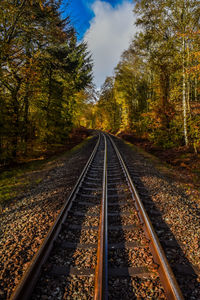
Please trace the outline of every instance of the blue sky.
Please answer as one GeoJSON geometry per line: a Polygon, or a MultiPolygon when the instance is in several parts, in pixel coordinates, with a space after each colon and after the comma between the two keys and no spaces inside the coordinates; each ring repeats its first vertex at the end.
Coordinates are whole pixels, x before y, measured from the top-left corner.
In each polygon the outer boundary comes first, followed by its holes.
{"type": "MultiPolygon", "coordinates": [[[[96,1],[94,0],[70,0],[69,5],[70,14],[72,18],[73,25],[74,25],[77,31],[79,40],[82,39],[86,31],[90,26],[90,20],[94,17],[94,13],[91,8],[92,4],[96,1]]],[[[106,2],[108,3],[114,8],[118,5],[122,4],[125,1],[121,0],[100,0],[100,2],[106,2]]],[[[134,2],[131,0],[127,0],[127,2],[134,2]]]]}
{"type": "Polygon", "coordinates": [[[134,24],[136,18],[133,12],[134,5],[132,0],[63,0],[69,3],[69,4],[66,10],[68,14],[70,14],[72,23],[77,31],[79,41],[84,40],[88,45],[88,49],[92,55],[94,66],[93,70],[94,76],[94,82],[98,90],[102,86],[107,76],[112,76],[114,73],[114,69],[117,65],[120,59],[122,52],[128,48],[132,38],[136,32],[136,28],[134,24]]]}
{"type": "Polygon", "coordinates": [[[71,0],[69,5],[69,9],[72,20],[72,22],[75,27],[77,31],[78,37],[78,39],[82,39],[86,31],[90,26],[90,21],[94,16],[94,14],[90,7],[91,3],[92,5],[91,1],[77,0],[71,0]]]}

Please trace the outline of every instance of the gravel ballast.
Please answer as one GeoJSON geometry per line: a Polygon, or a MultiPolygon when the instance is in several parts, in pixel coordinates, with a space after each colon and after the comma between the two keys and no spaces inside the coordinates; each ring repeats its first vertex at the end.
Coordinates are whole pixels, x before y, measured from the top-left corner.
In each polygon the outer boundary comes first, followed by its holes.
{"type": "Polygon", "coordinates": [[[120,151],[124,158],[129,169],[130,173],[146,209],[155,228],[164,250],[181,288],[185,299],[192,299],[190,300],[200,299],[200,213],[199,209],[200,205],[200,192],[193,187],[185,185],[174,175],[174,170],[166,169],[167,167],[160,169],[156,162],[143,152],[119,139],[115,139],[120,151]]]}
{"type": "Polygon", "coordinates": [[[38,185],[32,186],[26,194],[14,199],[5,207],[0,216],[1,221],[0,238],[0,255],[1,259],[0,266],[0,299],[9,299],[13,291],[28,267],[32,258],[37,251],[48,231],[54,222],[77,180],[95,145],[98,138],[92,138],[69,154],[61,156],[60,158],[47,164],[43,170],[43,179],[38,185]]]}
{"type": "MultiPolygon", "coordinates": [[[[131,175],[163,247],[170,264],[180,285],[185,298],[191,300],[200,299],[200,278],[199,274],[200,264],[200,216],[199,211],[200,203],[197,191],[193,191],[191,187],[188,194],[187,187],[174,177],[159,170],[155,163],[146,156],[123,142],[122,140],[115,139],[120,151],[125,160],[131,175]]],[[[28,193],[22,197],[17,198],[6,207],[1,214],[0,251],[0,300],[9,299],[14,289],[19,282],[49,230],[73,187],[82,169],[94,147],[96,139],[91,139],[83,146],[68,156],[58,160],[47,167],[43,181],[36,186],[32,186],[28,193]]],[[[58,283],[54,282],[51,288],[52,283],[49,278],[44,276],[42,285],[37,288],[43,292],[43,299],[92,299],[94,294],[93,286],[94,276],[79,278],[65,277],[58,283]]],[[[130,299],[130,295],[135,295],[135,299],[165,299],[159,280],[135,278],[117,278],[109,280],[109,296],[117,298],[130,299]],[[145,294],[150,285],[149,297],[145,294]]],[[[74,251],[73,255],[65,248],[61,254],[54,253],[57,263],[64,264],[63,257],[68,256],[67,264],[78,266],[84,265],[94,267],[96,260],[92,249],[88,251],[87,260],[81,250],[74,251]]],[[[142,249],[143,255],[136,246],[134,250],[115,251],[111,254],[119,257],[119,265],[123,265],[122,259],[126,254],[128,266],[132,266],[133,260],[139,267],[140,263],[152,264],[152,258],[147,262],[148,252],[146,248],[142,249]]],[[[61,242],[67,238],[71,241],[86,243],[97,243],[97,230],[80,229],[80,233],[72,228],[59,236],[61,242]]],[[[123,235],[119,232],[112,230],[111,241],[138,241],[142,244],[146,242],[146,237],[139,231],[134,232],[134,237],[130,231],[124,230],[123,235]]],[[[113,224],[129,225],[129,218],[125,213],[121,218],[109,216],[107,222],[113,224]]],[[[98,225],[98,218],[86,214],[83,220],[83,225],[98,225]]],[[[121,204],[117,209],[122,213],[131,212],[131,220],[138,224],[138,218],[133,211],[129,211],[129,205],[121,211],[121,204]]],[[[93,213],[93,207],[81,205],[79,206],[88,212],[93,213]]],[[[68,220],[68,224],[76,219],[72,212],[68,220]]],[[[110,206],[108,211],[113,212],[116,208],[110,206]]],[[[33,295],[33,299],[39,299],[37,293],[33,295]]],[[[76,203],[71,210],[77,210],[76,203]]],[[[126,201],[119,196],[120,201],[126,201]]],[[[124,191],[119,190],[119,195],[124,191]]]]}

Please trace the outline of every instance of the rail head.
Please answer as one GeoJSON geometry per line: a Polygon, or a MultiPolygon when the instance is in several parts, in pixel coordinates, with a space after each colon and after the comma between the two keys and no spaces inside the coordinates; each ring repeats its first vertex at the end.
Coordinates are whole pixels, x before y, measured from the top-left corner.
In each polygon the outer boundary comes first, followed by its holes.
{"type": "Polygon", "coordinates": [[[38,251],[34,256],[29,267],[22,278],[19,284],[11,296],[10,300],[29,300],[36,283],[41,270],[42,265],[45,263],[52,248],[55,240],[66,217],[70,204],[73,200],[80,185],[83,180],[88,169],[93,160],[98,148],[100,141],[102,135],[98,132],[98,139],[96,144],[92,152],[75,185],[73,189],[59,214],[54,223],[40,247],[38,251]]]}
{"type": "Polygon", "coordinates": [[[107,144],[106,137],[107,136],[103,135],[105,144],[104,151],[104,160],[103,181],[102,196],[101,207],[100,218],[99,231],[98,238],[97,259],[97,263],[95,273],[95,292],[94,299],[97,300],[102,300],[102,299],[106,300],[108,297],[108,292],[107,294],[108,288],[107,286],[108,282],[108,277],[107,248],[108,244],[107,233],[108,229],[107,228],[107,177],[107,144]]]}
{"type": "Polygon", "coordinates": [[[150,246],[152,251],[154,255],[154,258],[159,265],[158,271],[164,288],[166,293],[167,299],[172,300],[174,299],[179,300],[183,300],[184,298],[175,277],[166,257],[152,224],[147,214],[143,204],[135,187],[128,170],[124,161],[115,143],[110,135],[108,136],[115,150],[126,177],[131,189],[132,193],[137,205],[138,210],[148,236],[150,239],[150,246]]]}

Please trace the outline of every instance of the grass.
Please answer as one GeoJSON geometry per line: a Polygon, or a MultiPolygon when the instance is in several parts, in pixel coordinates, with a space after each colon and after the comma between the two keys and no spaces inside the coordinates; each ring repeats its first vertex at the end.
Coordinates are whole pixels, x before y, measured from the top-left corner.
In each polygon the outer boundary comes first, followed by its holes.
{"type": "Polygon", "coordinates": [[[7,201],[16,196],[17,192],[17,190],[20,190],[20,187],[23,186],[25,187],[28,183],[23,176],[24,172],[23,169],[17,168],[15,169],[3,172],[0,176],[0,204],[1,204],[7,201]]]}
{"type": "Polygon", "coordinates": [[[84,146],[91,137],[88,137],[82,142],[71,149],[45,159],[38,159],[30,162],[24,163],[15,167],[10,168],[4,171],[0,175],[0,211],[13,200],[17,196],[22,194],[27,191],[30,186],[39,184],[43,179],[45,175],[44,173],[46,169],[53,167],[55,163],[59,160],[65,159],[84,146]]]}

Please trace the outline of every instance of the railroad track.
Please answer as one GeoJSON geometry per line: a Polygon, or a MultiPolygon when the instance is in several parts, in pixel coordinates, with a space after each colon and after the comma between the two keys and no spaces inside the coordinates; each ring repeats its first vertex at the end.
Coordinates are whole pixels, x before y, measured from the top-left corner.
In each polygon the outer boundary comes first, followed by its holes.
{"type": "Polygon", "coordinates": [[[78,181],[55,223],[34,259],[32,264],[20,283],[10,299],[131,299],[183,299],[183,297],[152,226],[122,158],[115,144],[110,136],[100,133],[98,141],[91,156],[86,165],[78,181]]]}

